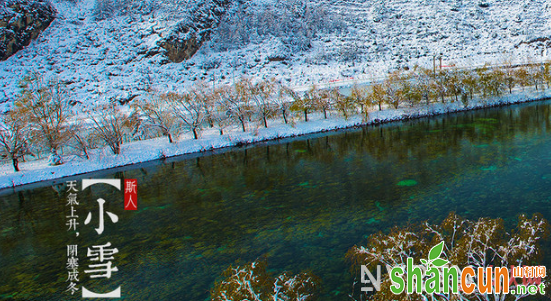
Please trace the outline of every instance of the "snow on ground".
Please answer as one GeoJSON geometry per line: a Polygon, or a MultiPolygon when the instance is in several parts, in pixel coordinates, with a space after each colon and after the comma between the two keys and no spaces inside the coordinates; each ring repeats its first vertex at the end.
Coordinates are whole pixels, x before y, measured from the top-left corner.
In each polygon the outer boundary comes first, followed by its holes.
{"type": "MultiPolygon", "coordinates": [[[[432,66],[434,57],[442,56],[443,65],[473,66],[488,63],[498,64],[506,59],[521,63],[529,60],[538,61],[550,58],[546,48],[551,47],[551,5],[545,0],[464,0],[460,1],[440,0],[327,0],[315,2],[326,7],[329,17],[344,22],[344,29],[317,32],[312,39],[309,51],[290,52],[278,37],[267,37],[262,41],[217,52],[214,42],[208,43],[191,59],[180,63],[172,63],[167,60],[157,42],[167,35],[171,27],[184,17],[171,10],[161,10],[149,15],[129,15],[98,21],[93,18],[94,0],[81,0],[77,1],[53,0],[59,13],[58,18],[31,45],[0,64],[0,103],[0,111],[6,110],[19,92],[18,83],[27,72],[36,71],[67,81],[75,99],[84,107],[111,100],[126,100],[150,88],[155,88],[161,91],[184,89],[196,80],[214,81],[216,85],[229,84],[243,75],[254,79],[275,77],[287,85],[295,87],[346,80],[359,82],[368,81],[398,67],[432,66]],[[280,53],[288,57],[283,61],[269,61],[280,53]]],[[[260,11],[263,5],[273,4],[274,0],[258,0],[249,2],[260,11]]]]}
{"type": "MultiPolygon", "coordinates": [[[[419,65],[430,68],[441,55],[443,65],[476,66],[486,63],[499,64],[506,60],[519,63],[549,59],[547,48],[551,46],[551,5],[545,0],[461,0],[324,0],[315,2],[326,6],[328,17],[344,22],[345,29],[318,32],[313,36],[309,51],[290,52],[278,37],[267,37],[261,41],[219,52],[210,41],[191,59],[178,64],[169,62],[157,44],[182,17],[176,10],[161,10],[149,15],[129,15],[98,21],[93,18],[94,0],[65,1],[53,0],[59,13],[58,18],[31,45],[0,64],[0,111],[6,111],[19,92],[18,83],[25,74],[34,70],[67,82],[80,111],[104,102],[129,99],[151,88],[162,91],[183,89],[198,80],[213,81],[215,85],[228,84],[243,76],[255,79],[275,77],[288,86],[304,89],[313,84],[323,87],[369,81],[379,78],[395,68],[419,65]],[[284,61],[273,61],[268,58],[281,55],[287,56],[284,61]]],[[[170,156],[282,137],[288,137],[361,124],[361,117],[324,119],[317,119],[307,123],[299,122],[293,127],[274,122],[268,129],[259,128],[248,133],[240,133],[236,128],[227,135],[219,136],[213,131],[205,131],[201,140],[193,141],[187,136],[172,146],[163,138],[126,144],[121,155],[115,157],[105,150],[94,150],[92,161],[70,156],[65,158],[66,164],[56,167],[47,166],[45,159],[21,164],[22,172],[15,174],[9,164],[0,167],[0,187],[7,187],[157,159],[163,156],[170,156]]],[[[370,121],[399,119],[416,109],[389,110],[370,113],[370,121]]],[[[439,113],[461,109],[461,104],[433,104],[424,114],[439,113]]],[[[529,92],[503,98],[507,103],[550,96],[529,92]]],[[[263,5],[273,4],[275,0],[256,0],[249,2],[260,10],[263,5]]]]}
{"type": "Polygon", "coordinates": [[[0,189],[81,174],[139,163],[186,154],[276,139],[357,126],[441,114],[501,104],[517,103],[541,99],[551,98],[551,90],[536,92],[529,89],[525,91],[517,91],[513,94],[483,101],[476,99],[466,108],[460,103],[434,103],[429,106],[421,106],[412,108],[390,109],[370,112],[368,120],[364,121],[357,115],[346,120],[341,117],[332,116],[328,119],[324,119],[320,114],[313,114],[309,122],[299,121],[298,117],[293,125],[286,125],[281,121],[269,120],[269,128],[251,126],[249,132],[240,132],[239,128],[230,129],[224,136],[218,135],[217,130],[205,130],[199,140],[194,140],[190,133],[182,135],[177,143],[170,144],[166,138],[160,138],[123,144],[121,155],[113,155],[107,148],[91,150],[91,159],[87,160],[76,156],[64,156],[65,164],[58,166],[48,166],[46,159],[20,163],[21,172],[15,173],[11,164],[0,165],[0,189]]]}

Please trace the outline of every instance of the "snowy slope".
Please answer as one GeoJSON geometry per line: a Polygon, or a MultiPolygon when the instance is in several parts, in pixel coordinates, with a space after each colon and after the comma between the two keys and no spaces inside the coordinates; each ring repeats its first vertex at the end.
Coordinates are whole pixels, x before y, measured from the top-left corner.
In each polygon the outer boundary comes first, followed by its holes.
{"type": "MultiPolygon", "coordinates": [[[[66,81],[73,92],[73,98],[85,106],[111,100],[127,100],[149,88],[164,90],[183,89],[197,80],[215,81],[215,84],[228,84],[242,76],[259,78],[275,76],[292,87],[349,78],[360,80],[378,76],[391,69],[417,65],[432,66],[433,57],[442,55],[444,65],[456,64],[466,66],[501,62],[508,59],[518,62],[548,59],[547,47],[551,45],[551,21],[550,4],[543,0],[524,0],[520,1],[500,0],[479,1],[469,0],[389,0],[342,0],[318,1],[327,11],[326,18],[343,23],[345,29],[321,31],[313,36],[310,48],[304,51],[290,51],[278,37],[264,36],[262,40],[225,51],[216,50],[214,42],[207,43],[191,60],[176,64],[168,61],[157,44],[183,16],[174,10],[161,9],[152,14],[139,16],[125,15],[97,22],[92,15],[95,0],[79,0],[76,5],[69,1],[53,1],[60,15],[44,33],[28,47],[0,64],[0,101],[5,101],[3,109],[7,108],[19,90],[17,85],[21,78],[30,71],[39,71],[66,81]],[[286,56],[286,61],[269,61],[270,57],[281,56],[286,56]]],[[[261,11],[275,2],[270,0],[256,0],[249,3],[249,8],[261,11]]],[[[186,5],[190,1],[178,1],[186,5]]]]}

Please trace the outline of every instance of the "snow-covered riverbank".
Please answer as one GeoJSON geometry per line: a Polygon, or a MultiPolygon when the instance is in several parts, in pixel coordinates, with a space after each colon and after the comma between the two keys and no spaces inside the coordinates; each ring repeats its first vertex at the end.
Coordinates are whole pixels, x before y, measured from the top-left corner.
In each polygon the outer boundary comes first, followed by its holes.
{"type": "Polygon", "coordinates": [[[227,134],[220,136],[217,130],[205,130],[199,140],[192,139],[191,133],[183,134],[176,143],[170,144],[165,137],[123,144],[121,155],[114,155],[106,148],[91,151],[91,159],[87,160],[73,155],[64,157],[65,164],[58,166],[47,166],[47,159],[29,161],[20,164],[21,172],[14,172],[11,164],[0,165],[0,189],[55,179],[150,161],[158,159],[247,144],[263,141],[347,128],[363,125],[380,123],[435,115],[499,105],[519,103],[551,98],[551,90],[535,92],[528,88],[526,91],[521,91],[498,98],[490,99],[483,101],[475,98],[466,109],[460,102],[442,104],[438,103],[410,108],[390,109],[370,112],[368,120],[362,121],[361,116],[355,115],[347,120],[335,114],[324,120],[322,115],[315,115],[308,123],[297,118],[294,125],[287,125],[280,121],[272,121],[269,128],[257,127],[243,133],[237,128],[230,130],[227,134]]]}

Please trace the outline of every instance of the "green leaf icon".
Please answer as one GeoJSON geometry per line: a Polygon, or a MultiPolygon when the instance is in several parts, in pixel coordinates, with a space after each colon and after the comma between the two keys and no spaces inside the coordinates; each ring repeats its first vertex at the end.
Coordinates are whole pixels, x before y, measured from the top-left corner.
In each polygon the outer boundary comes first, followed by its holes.
{"type": "Polygon", "coordinates": [[[438,258],[441,254],[443,250],[444,242],[442,242],[432,248],[429,253],[429,260],[433,261],[434,260],[438,258]]]}
{"type": "Polygon", "coordinates": [[[427,261],[424,259],[420,259],[420,260],[422,264],[427,265],[427,261]]]}
{"type": "Polygon", "coordinates": [[[443,259],[437,258],[439,259],[434,260],[432,263],[434,266],[439,267],[440,267],[448,263],[448,261],[443,259]]]}

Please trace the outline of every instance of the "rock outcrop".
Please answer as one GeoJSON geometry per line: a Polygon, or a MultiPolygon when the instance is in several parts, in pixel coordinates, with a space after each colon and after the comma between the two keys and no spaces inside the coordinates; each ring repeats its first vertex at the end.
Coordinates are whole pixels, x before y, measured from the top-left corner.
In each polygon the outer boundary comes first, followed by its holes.
{"type": "Polygon", "coordinates": [[[232,0],[212,0],[202,4],[195,10],[191,12],[191,16],[187,19],[178,23],[173,31],[166,38],[159,42],[159,46],[165,49],[168,59],[173,62],[179,63],[192,57],[197,52],[204,42],[208,40],[212,31],[219,23],[221,18],[225,13],[228,6],[232,0]]]}
{"type": "Polygon", "coordinates": [[[0,1],[0,60],[5,60],[18,51],[29,45],[31,41],[37,37],[40,33],[46,29],[55,18],[57,12],[49,1],[10,0],[4,1],[0,1]]]}

